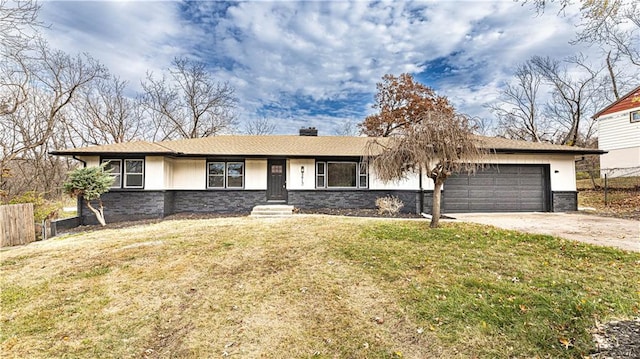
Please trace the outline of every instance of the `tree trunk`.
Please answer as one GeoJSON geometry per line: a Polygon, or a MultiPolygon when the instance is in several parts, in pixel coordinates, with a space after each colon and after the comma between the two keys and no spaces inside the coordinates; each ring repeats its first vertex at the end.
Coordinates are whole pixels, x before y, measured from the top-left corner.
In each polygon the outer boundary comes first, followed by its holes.
{"type": "Polygon", "coordinates": [[[92,206],[90,201],[85,199],[85,202],[87,206],[95,215],[97,219],[102,226],[105,226],[106,224],[104,217],[103,206],[101,201],[99,201],[99,208],[97,209],[92,206]]]}
{"type": "Polygon", "coordinates": [[[611,60],[611,51],[609,51],[606,58],[607,69],[608,69],[611,82],[612,86],[613,93],[614,95],[616,100],[619,100],[619,96],[618,91],[616,79],[615,72],[613,68],[613,64],[611,60]]]}
{"type": "Polygon", "coordinates": [[[433,201],[432,208],[432,217],[430,225],[430,228],[439,228],[439,221],[441,213],[441,195],[442,183],[439,181],[434,181],[433,201]]]}

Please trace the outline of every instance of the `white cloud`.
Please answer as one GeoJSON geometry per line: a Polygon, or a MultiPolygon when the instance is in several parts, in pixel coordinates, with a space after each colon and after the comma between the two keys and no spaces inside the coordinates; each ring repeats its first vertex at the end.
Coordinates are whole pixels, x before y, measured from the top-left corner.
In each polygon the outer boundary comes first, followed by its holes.
{"type": "Polygon", "coordinates": [[[160,71],[167,66],[173,57],[183,54],[185,47],[190,42],[184,40],[195,30],[183,23],[176,8],[176,3],[168,2],[137,2],[112,1],[108,2],[43,2],[41,17],[45,23],[51,24],[49,29],[44,30],[44,34],[51,46],[72,53],[87,52],[107,66],[111,72],[130,81],[133,88],[139,86],[140,79],[145,76],[147,70],[160,71]]]}
{"type": "Polygon", "coordinates": [[[575,10],[569,9],[568,17],[558,17],[552,10],[537,17],[533,11],[510,0],[497,1],[387,2],[342,1],[202,2],[47,2],[43,7],[44,20],[53,24],[47,35],[52,45],[70,52],[87,51],[107,65],[111,70],[137,86],[147,70],[159,71],[167,67],[174,56],[184,55],[206,60],[221,80],[229,81],[235,88],[241,105],[240,117],[249,119],[268,115],[278,120],[278,131],[291,133],[292,129],[305,123],[320,128],[325,135],[341,127],[344,120],[362,120],[369,112],[376,84],[384,74],[414,73],[449,98],[461,109],[472,114],[489,116],[482,104],[492,101],[517,64],[536,54],[562,57],[577,52],[567,42],[574,36],[575,10]]]}

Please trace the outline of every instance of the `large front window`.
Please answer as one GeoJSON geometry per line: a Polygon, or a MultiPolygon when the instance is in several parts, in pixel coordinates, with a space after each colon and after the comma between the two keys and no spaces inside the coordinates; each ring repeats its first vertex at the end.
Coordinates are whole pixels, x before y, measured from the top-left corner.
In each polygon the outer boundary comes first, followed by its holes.
{"type": "Polygon", "coordinates": [[[104,168],[105,171],[110,172],[114,180],[111,188],[144,188],[144,159],[103,159],[102,162],[107,163],[104,168]]]}
{"type": "Polygon", "coordinates": [[[368,180],[367,175],[367,167],[366,163],[342,161],[316,162],[316,188],[367,188],[367,184],[368,180]]]}
{"type": "Polygon", "coordinates": [[[208,174],[208,188],[244,188],[244,162],[230,162],[216,161],[216,162],[207,162],[208,174]]]}

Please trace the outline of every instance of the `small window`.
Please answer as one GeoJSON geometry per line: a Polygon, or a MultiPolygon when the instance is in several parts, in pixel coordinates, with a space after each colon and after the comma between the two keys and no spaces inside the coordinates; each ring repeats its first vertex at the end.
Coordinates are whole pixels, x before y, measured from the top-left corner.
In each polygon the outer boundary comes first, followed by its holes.
{"type": "Polygon", "coordinates": [[[104,172],[110,172],[114,179],[113,183],[111,188],[121,188],[122,184],[122,160],[118,159],[104,159],[101,163],[107,163],[104,168],[104,172]]]}
{"type": "Polygon", "coordinates": [[[227,165],[227,188],[243,188],[244,170],[244,163],[240,162],[229,162],[227,165]]]}
{"type": "Polygon", "coordinates": [[[368,164],[365,162],[360,162],[359,165],[359,180],[358,187],[363,188],[367,188],[368,186],[368,164]]]}
{"type": "Polygon", "coordinates": [[[325,177],[326,179],[325,172],[325,163],[323,162],[317,162],[316,165],[316,187],[320,188],[324,188],[325,186],[325,177]]]}
{"type": "Polygon", "coordinates": [[[110,172],[114,179],[111,188],[144,188],[144,159],[102,159],[101,162],[106,164],[104,170],[110,172]]]}
{"type": "Polygon", "coordinates": [[[225,162],[208,162],[208,187],[213,188],[225,188],[225,183],[224,181],[225,177],[225,162]]]}
{"type": "Polygon", "coordinates": [[[143,188],[144,166],[144,161],[137,159],[133,160],[125,159],[124,162],[124,177],[125,181],[124,186],[126,188],[143,188]]]}
{"type": "Polygon", "coordinates": [[[244,188],[244,162],[221,162],[207,162],[207,177],[208,175],[207,184],[208,188],[244,188]]]}
{"type": "Polygon", "coordinates": [[[640,110],[636,110],[638,111],[632,111],[630,114],[630,121],[631,123],[635,123],[640,122],[640,110]]]}

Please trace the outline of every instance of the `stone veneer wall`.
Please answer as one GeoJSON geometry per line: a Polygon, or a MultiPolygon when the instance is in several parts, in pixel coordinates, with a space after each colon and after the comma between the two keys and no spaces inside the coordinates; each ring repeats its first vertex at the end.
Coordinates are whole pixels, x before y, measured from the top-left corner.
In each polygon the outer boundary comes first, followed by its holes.
{"type": "Polygon", "coordinates": [[[192,191],[173,191],[174,196],[172,213],[181,213],[185,212],[202,213],[241,213],[250,212],[253,207],[257,205],[266,204],[266,191],[262,190],[233,190],[203,191],[196,190],[192,191]]]}
{"type": "MultiPolygon", "coordinates": [[[[105,193],[101,196],[104,208],[105,219],[107,223],[137,220],[155,218],[161,218],[165,215],[165,191],[113,191],[105,193]]],[[[96,224],[98,223],[93,213],[87,207],[83,200],[81,209],[78,213],[81,218],[81,224],[96,224]]],[[[95,209],[97,202],[93,200],[92,204],[95,209]]]]}
{"type": "Polygon", "coordinates": [[[554,191],[552,194],[552,212],[560,212],[577,211],[578,207],[577,192],[575,191],[554,191]]]}
{"type": "MultiPolygon", "coordinates": [[[[237,190],[211,191],[146,191],[112,191],[102,195],[106,223],[156,218],[161,218],[168,215],[185,212],[198,213],[243,213],[250,212],[254,205],[267,204],[265,191],[237,190]]],[[[80,214],[82,224],[97,224],[94,214],[86,206],[83,201],[80,214]]]]}
{"type": "Polygon", "coordinates": [[[345,209],[360,208],[367,208],[371,209],[376,208],[375,202],[377,198],[384,197],[389,195],[397,197],[404,202],[404,206],[401,211],[407,213],[417,213],[419,204],[419,192],[411,190],[404,191],[384,190],[293,190],[288,192],[288,204],[304,209],[335,208],[345,209]]]}
{"type": "MultiPolygon", "coordinates": [[[[196,190],[146,191],[115,191],[106,193],[102,196],[105,209],[106,222],[118,222],[162,217],[176,213],[249,213],[254,206],[268,203],[265,190],[196,190]]],[[[419,202],[420,192],[413,190],[402,191],[398,190],[290,190],[288,194],[288,204],[302,209],[335,208],[347,209],[352,208],[376,208],[375,203],[376,198],[391,195],[400,198],[404,204],[402,211],[406,213],[420,213],[419,202]]],[[[553,212],[573,211],[577,210],[577,191],[552,192],[552,208],[553,212]]],[[[81,224],[96,224],[97,222],[92,212],[82,203],[79,213],[81,224]]],[[[423,211],[431,214],[432,200],[432,191],[424,191],[423,202],[423,211]]],[[[443,200],[447,194],[443,192],[443,200]]]]}

